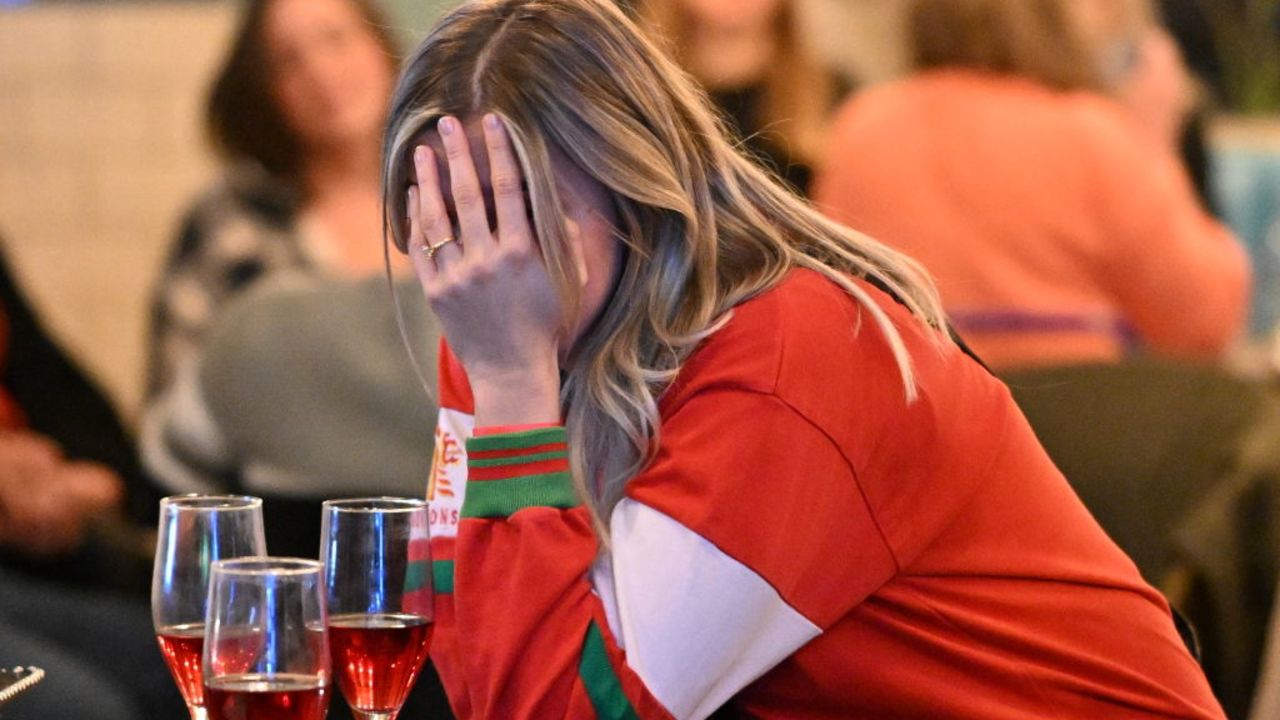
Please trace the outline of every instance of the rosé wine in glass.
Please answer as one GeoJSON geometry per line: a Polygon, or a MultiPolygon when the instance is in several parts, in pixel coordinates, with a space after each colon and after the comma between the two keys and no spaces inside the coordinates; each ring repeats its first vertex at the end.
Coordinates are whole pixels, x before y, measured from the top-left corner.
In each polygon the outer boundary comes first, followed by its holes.
{"type": "Polygon", "coordinates": [[[329,609],[329,627],[333,669],[343,693],[357,720],[393,720],[401,709],[427,658],[432,634],[433,606],[427,504],[419,499],[365,498],[349,500],[331,500],[324,503],[321,542],[329,609]]]}
{"type": "Polygon", "coordinates": [[[181,692],[193,720],[205,720],[202,684],[202,659],[210,572],[212,563],[222,559],[266,554],[261,499],[246,496],[184,495],[162,499],[151,598],[153,621],[160,650],[181,692]]]}

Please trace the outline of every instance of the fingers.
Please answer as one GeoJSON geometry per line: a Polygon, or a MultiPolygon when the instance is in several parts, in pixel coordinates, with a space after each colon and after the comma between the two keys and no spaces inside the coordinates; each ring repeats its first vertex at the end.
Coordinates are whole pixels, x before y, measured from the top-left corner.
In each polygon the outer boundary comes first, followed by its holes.
{"type": "Polygon", "coordinates": [[[124,497],[123,484],[119,477],[107,467],[89,462],[74,461],[67,463],[63,474],[66,490],[71,500],[86,516],[109,512],[119,506],[124,497]]]}
{"type": "Polygon", "coordinates": [[[530,231],[524,197],[523,176],[509,134],[497,115],[490,113],[483,118],[483,130],[490,167],[490,178],[493,191],[498,234],[501,242],[527,242],[534,236],[530,231]]]}
{"type": "MultiPolygon", "coordinates": [[[[412,208],[416,208],[418,225],[416,233],[411,227],[411,236],[417,244],[438,245],[453,235],[453,228],[444,203],[437,165],[437,158],[431,147],[423,145],[416,148],[414,152],[414,161],[418,184],[410,189],[411,198],[409,202],[411,222],[414,214],[412,208]]],[[[460,247],[446,247],[441,249],[450,253],[460,253],[460,247]]],[[[419,246],[418,254],[423,254],[419,246]]]]}
{"type": "Polygon", "coordinates": [[[493,242],[488,221],[483,194],[476,172],[468,141],[457,118],[446,116],[439,121],[438,128],[445,150],[449,168],[452,195],[464,246],[482,251],[493,242]]]}
{"type": "Polygon", "coordinates": [[[63,468],[49,474],[24,478],[24,491],[20,498],[6,503],[0,516],[0,533],[9,544],[15,545],[30,553],[44,555],[69,550],[79,543],[85,525],[93,514],[78,502],[63,468]]]}
{"type": "Polygon", "coordinates": [[[418,186],[414,185],[408,188],[406,206],[408,210],[408,254],[416,273],[424,283],[430,283],[434,280],[437,270],[435,263],[424,250],[425,244],[429,241],[423,227],[420,208],[421,202],[420,197],[421,193],[418,186]]]}

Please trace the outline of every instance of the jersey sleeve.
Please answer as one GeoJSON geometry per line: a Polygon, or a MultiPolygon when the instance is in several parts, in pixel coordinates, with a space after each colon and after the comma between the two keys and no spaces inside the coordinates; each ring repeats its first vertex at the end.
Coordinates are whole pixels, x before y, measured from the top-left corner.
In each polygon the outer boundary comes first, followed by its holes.
{"type": "Polygon", "coordinates": [[[473,437],[468,441],[466,494],[453,560],[454,623],[468,711],[477,717],[530,718],[705,718],[761,675],[814,638],[893,575],[897,566],[858,488],[854,470],[825,433],[775,396],[742,390],[696,393],[664,420],[657,458],[627,486],[625,498],[612,510],[608,545],[599,544],[570,479],[563,427],[473,437]]]}
{"type": "Polygon", "coordinates": [[[438,362],[438,421],[434,436],[433,460],[426,495],[429,507],[432,565],[432,583],[435,602],[434,626],[430,657],[446,690],[454,715],[462,719],[473,717],[461,662],[456,627],[454,589],[456,539],[466,485],[466,444],[474,429],[474,406],[469,384],[461,365],[452,354],[445,341],[440,340],[438,362]]]}

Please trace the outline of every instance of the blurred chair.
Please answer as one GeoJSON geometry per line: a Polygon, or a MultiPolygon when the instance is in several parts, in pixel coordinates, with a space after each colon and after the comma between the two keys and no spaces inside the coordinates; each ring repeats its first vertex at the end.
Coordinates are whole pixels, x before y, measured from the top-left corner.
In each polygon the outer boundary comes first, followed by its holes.
{"type": "Polygon", "coordinates": [[[1143,572],[1196,627],[1202,650],[1202,664],[1229,717],[1245,717],[1252,701],[1280,570],[1280,392],[1269,383],[1238,378],[1211,367],[1143,357],[1119,364],[1093,364],[1001,372],[1042,443],[1102,526],[1143,572]]]}
{"type": "MultiPolygon", "coordinates": [[[[1273,613],[1271,623],[1267,635],[1267,644],[1260,670],[1253,703],[1250,713],[1250,720],[1271,720],[1280,716],[1280,613],[1273,613]]],[[[1274,603],[1280,606],[1280,591],[1274,603]]]]}

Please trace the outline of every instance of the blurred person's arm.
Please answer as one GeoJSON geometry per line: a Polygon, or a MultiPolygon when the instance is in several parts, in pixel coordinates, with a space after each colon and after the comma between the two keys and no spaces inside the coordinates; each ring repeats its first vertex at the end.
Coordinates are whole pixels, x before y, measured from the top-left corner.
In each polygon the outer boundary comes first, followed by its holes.
{"type": "Polygon", "coordinates": [[[144,415],[140,439],[141,458],[145,468],[166,494],[225,492],[235,481],[237,473],[233,454],[205,398],[200,382],[198,361],[194,359],[182,367],[162,395],[151,404],[144,415]]]}
{"type": "Polygon", "coordinates": [[[1113,95],[1121,103],[1145,136],[1161,148],[1176,150],[1181,142],[1183,130],[1194,106],[1194,84],[1186,68],[1175,40],[1163,28],[1152,28],[1135,49],[1134,64],[1113,89],[1113,95]]]}
{"type": "MultiPolygon", "coordinates": [[[[219,416],[218,405],[212,399],[225,401],[228,393],[235,397],[249,379],[232,372],[229,386],[209,377],[209,368],[227,362],[234,364],[247,352],[250,356],[243,367],[256,368],[257,361],[269,358],[255,354],[257,341],[264,341],[278,352],[286,352],[287,345],[277,342],[272,330],[260,334],[246,318],[253,316],[258,298],[289,282],[285,281],[248,289],[237,298],[219,297],[223,307],[200,328],[200,345],[188,350],[186,356],[171,369],[172,375],[151,400],[144,414],[140,436],[141,459],[145,468],[167,494],[225,492],[236,490],[241,486],[245,449],[235,436],[243,429],[242,418],[219,416]]],[[[273,402],[268,396],[256,395],[253,399],[266,403],[273,402]]]]}
{"type": "Polygon", "coordinates": [[[1208,110],[1204,80],[1191,71],[1177,39],[1167,29],[1157,26],[1148,31],[1140,44],[1132,48],[1132,65],[1124,70],[1112,88],[1113,95],[1122,105],[1145,137],[1161,149],[1171,148],[1179,154],[1202,204],[1217,217],[1219,212],[1211,192],[1209,159],[1207,154],[1206,121],[1208,110]]]}
{"type": "Polygon", "coordinates": [[[1248,316],[1252,274],[1246,250],[1230,231],[1204,210],[1184,169],[1172,146],[1158,147],[1146,141],[1119,115],[1113,118],[1101,113],[1093,124],[1087,147],[1081,149],[1095,165],[1094,182],[1100,226],[1106,230],[1108,244],[1100,255],[1100,277],[1147,348],[1158,353],[1211,360],[1218,359],[1243,333],[1248,316]]]}
{"type": "Polygon", "coordinates": [[[0,431],[0,548],[39,557],[55,556],[76,550],[84,540],[87,530],[101,516],[118,512],[123,490],[121,480],[109,469],[99,464],[66,460],[56,445],[41,436],[25,431],[0,431]]]}
{"type": "Polygon", "coordinates": [[[71,460],[91,462],[108,468],[125,483],[128,515],[136,520],[151,520],[158,497],[140,468],[134,442],[107,396],[48,333],[14,277],[0,247],[0,301],[9,329],[5,360],[0,373],[0,383],[20,408],[28,429],[53,441],[64,455],[71,460]]]}

